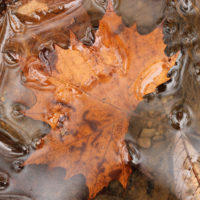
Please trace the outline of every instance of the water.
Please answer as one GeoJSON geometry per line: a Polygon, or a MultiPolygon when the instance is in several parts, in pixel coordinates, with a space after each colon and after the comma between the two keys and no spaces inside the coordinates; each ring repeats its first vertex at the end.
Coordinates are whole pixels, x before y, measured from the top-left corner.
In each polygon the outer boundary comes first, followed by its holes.
{"type": "Polygon", "coordinates": [[[152,0],[148,1],[126,0],[57,0],[43,1],[29,0],[0,0],[0,182],[0,199],[24,200],[85,199],[91,198],[91,190],[98,192],[103,189],[95,198],[110,199],[160,199],[162,194],[162,199],[200,199],[199,186],[199,176],[200,172],[199,159],[199,121],[200,117],[199,104],[199,64],[200,60],[199,49],[199,2],[190,0],[152,0]],[[154,38],[151,44],[151,34],[157,34],[161,28],[162,23],[163,39],[166,46],[164,51],[168,58],[178,53],[178,58],[168,73],[169,80],[165,77],[166,82],[153,89],[149,82],[162,75],[169,67],[171,61],[163,55],[162,61],[158,60],[163,53],[155,50],[154,56],[148,54],[151,50],[151,45],[159,45],[161,40],[154,38]],[[134,173],[129,177],[126,191],[116,179],[120,178],[122,172],[113,164],[113,160],[125,168],[131,163],[134,173]],[[69,55],[66,63],[73,61],[60,69],[57,65],[65,54],[69,55]],[[108,20],[98,32],[100,21],[108,10],[108,20]],[[108,161],[112,163],[113,171],[106,173],[108,161]],[[148,64],[148,70],[144,71],[140,69],[142,62],[148,64]],[[109,180],[114,180],[107,188],[99,187],[100,183],[108,186],[109,180]],[[111,154],[107,157],[101,159],[102,152],[111,154]],[[97,176],[99,172],[106,174],[99,180],[97,176]],[[120,132],[127,132],[125,139],[121,136],[120,132]],[[114,12],[122,18],[112,18],[114,12]],[[114,154],[109,147],[110,143],[115,150],[114,154]],[[153,69],[158,69],[155,74],[151,73],[153,69]],[[147,42],[150,49],[144,48],[147,42]],[[37,152],[41,152],[42,158],[38,156],[37,152]],[[143,176],[137,171],[138,169],[145,175],[143,176]],[[127,86],[126,78],[131,84],[127,86]],[[88,60],[82,59],[89,55],[88,60]],[[50,150],[45,151],[49,144],[50,150]],[[94,172],[87,176],[88,171],[94,172]],[[176,194],[175,198],[169,191],[176,194]],[[88,65],[94,68],[88,70],[88,65]],[[138,192],[132,189],[138,187],[138,192]],[[80,59],[73,59],[76,55],[80,59]],[[134,30],[135,24],[138,32],[134,30]],[[141,59],[139,64],[135,61],[141,59]],[[131,33],[135,38],[130,38],[131,33]],[[91,143],[91,148],[86,145],[91,143]],[[73,170],[80,173],[74,174],[73,170]],[[158,192],[153,192],[156,187],[158,192]],[[145,94],[144,99],[140,97],[145,94]]]}

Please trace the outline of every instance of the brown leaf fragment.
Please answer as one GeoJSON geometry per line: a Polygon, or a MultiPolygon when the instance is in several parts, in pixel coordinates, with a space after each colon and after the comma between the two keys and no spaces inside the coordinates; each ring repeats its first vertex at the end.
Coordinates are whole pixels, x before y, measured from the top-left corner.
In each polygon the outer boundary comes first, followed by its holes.
{"type": "Polygon", "coordinates": [[[173,159],[174,161],[174,176],[175,183],[174,192],[178,195],[180,199],[191,199],[198,200],[200,197],[200,190],[199,192],[200,184],[200,178],[199,180],[200,174],[199,175],[200,166],[198,160],[196,160],[199,154],[190,143],[186,140],[182,138],[182,134],[181,131],[178,135],[177,133],[177,139],[175,136],[175,150],[174,148],[175,154],[173,159]]]}

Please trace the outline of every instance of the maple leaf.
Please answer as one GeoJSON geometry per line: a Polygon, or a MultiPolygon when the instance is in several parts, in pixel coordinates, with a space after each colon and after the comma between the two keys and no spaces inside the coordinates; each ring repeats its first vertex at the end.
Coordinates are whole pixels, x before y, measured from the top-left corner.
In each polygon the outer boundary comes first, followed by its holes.
{"type": "Polygon", "coordinates": [[[100,26],[95,35],[96,39],[94,45],[89,47],[84,45],[76,39],[75,35],[71,31],[70,38],[70,47],[66,50],[60,48],[56,46],[52,56],[56,59],[50,71],[48,67],[36,57],[29,58],[23,69],[26,80],[26,86],[32,89],[35,93],[37,97],[37,103],[29,110],[24,113],[28,116],[44,121],[51,125],[52,129],[49,135],[45,137],[42,147],[32,154],[30,158],[26,161],[26,165],[33,164],[47,164],[51,167],[62,167],[66,169],[66,179],[78,174],[83,174],[86,178],[86,183],[89,188],[90,193],[90,197],[92,197],[112,180],[117,179],[125,186],[131,170],[128,164],[129,158],[127,150],[124,141],[124,137],[128,127],[130,111],[133,110],[146,92],[153,92],[156,86],[167,80],[166,74],[173,62],[168,60],[163,54],[164,45],[162,42],[162,36],[160,28],[146,36],[142,36],[137,33],[135,26],[131,28],[127,28],[122,24],[121,19],[113,11],[109,10],[100,22],[100,26]],[[157,69],[159,73],[150,73],[157,69]]]}

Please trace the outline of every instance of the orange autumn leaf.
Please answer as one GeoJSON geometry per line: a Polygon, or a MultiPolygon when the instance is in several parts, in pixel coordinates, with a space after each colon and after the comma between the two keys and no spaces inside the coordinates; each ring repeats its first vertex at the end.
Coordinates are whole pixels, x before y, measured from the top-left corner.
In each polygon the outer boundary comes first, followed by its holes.
{"type": "Polygon", "coordinates": [[[24,74],[26,77],[26,86],[34,90],[37,97],[37,102],[31,109],[26,112],[27,116],[44,121],[51,125],[52,129],[49,135],[45,136],[42,146],[35,151],[26,162],[26,164],[47,164],[51,167],[62,167],[66,169],[66,179],[78,174],[83,174],[86,178],[86,182],[90,192],[90,197],[94,197],[98,192],[112,180],[117,179],[125,186],[129,175],[131,171],[128,163],[129,159],[127,150],[124,141],[124,137],[128,128],[130,114],[144,95],[155,90],[156,86],[168,80],[166,76],[169,69],[173,64],[175,57],[170,62],[163,52],[165,47],[162,41],[162,34],[161,29],[157,29],[148,35],[142,36],[137,33],[135,25],[131,28],[127,28],[122,24],[121,19],[112,11],[108,10],[104,17],[100,22],[100,26],[95,36],[96,39],[94,45],[89,47],[84,45],[76,39],[75,35],[72,32],[70,38],[71,43],[70,48],[66,50],[56,46],[55,50],[56,56],[52,57],[56,64],[46,69],[39,59],[33,57],[29,59],[24,69],[24,74]]]}

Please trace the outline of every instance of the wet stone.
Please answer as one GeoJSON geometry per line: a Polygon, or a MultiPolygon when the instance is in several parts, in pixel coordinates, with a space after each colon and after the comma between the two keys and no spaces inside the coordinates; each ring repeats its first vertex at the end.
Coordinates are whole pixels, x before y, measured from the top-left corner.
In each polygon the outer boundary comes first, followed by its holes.
{"type": "Polygon", "coordinates": [[[139,138],[137,144],[138,142],[138,145],[142,148],[146,149],[151,147],[151,139],[147,138],[139,138]]]}
{"type": "Polygon", "coordinates": [[[156,131],[155,135],[163,135],[164,133],[163,127],[161,126],[159,126],[157,131],[156,131]]]}
{"type": "Polygon", "coordinates": [[[156,141],[161,141],[165,138],[163,137],[165,136],[157,135],[152,138],[154,140],[152,141],[158,142],[156,141]]]}
{"type": "Polygon", "coordinates": [[[150,128],[152,127],[153,123],[152,121],[148,121],[147,123],[147,127],[150,128]]]}
{"type": "Polygon", "coordinates": [[[154,134],[155,136],[155,131],[156,133],[155,129],[145,129],[147,128],[143,129],[140,136],[143,137],[151,138],[154,134]]]}
{"type": "Polygon", "coordinates": [[[161,100],[163,104],[164,105],[170,101],[172,98],[173,100],[173,96],[164,96],[166,97],[162,97],[161,100]]]}

